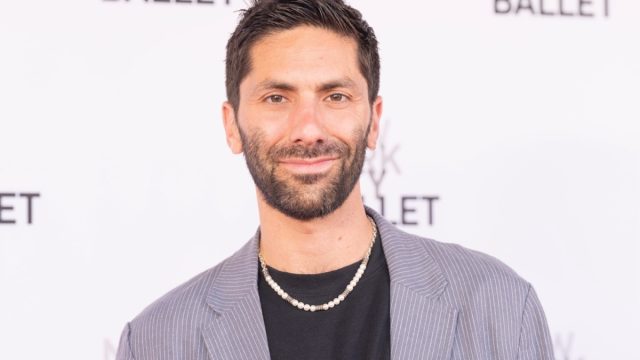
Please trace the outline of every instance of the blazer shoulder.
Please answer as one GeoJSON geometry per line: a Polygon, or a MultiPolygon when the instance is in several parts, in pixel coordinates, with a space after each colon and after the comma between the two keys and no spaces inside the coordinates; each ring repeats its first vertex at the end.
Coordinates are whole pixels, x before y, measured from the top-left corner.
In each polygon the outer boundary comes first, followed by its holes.
{"type": "Polygon", "coordinates": [[[511,268],[501,261],[494,257],[478,251],[472,250],[457,244],[445,243],[426,238],[416,237],[429,254],[439,266],[443,274],[449,283],[450,289],[457,298],[468,298],[476,295],[489,293],[494,294],[502,294],[513,300],[518,299],[517,303],[523,303],[529,291],[531,285],[511,268]]]}
{"type": "MultiPolygon", "coordinates": [[[[128,323],[123,334],[126,338],[127,350],[138,359],[157,359],[157,353],[178,354],[180,358],[199,359],[201,354],[199,349],[204,349],[203,339],[201,335],[203,328],[211,324],[218,315],[212,306],[212,300],[225,282],[230,282],[224,279],[224,274],[235,273],[234,263],[246,263],[256,244],[252,239],[234,254],[213,267],[199,274],[165,294],[144,309],[141,313],[128,323]]],[[[256,275],[258,270],[257,265],[255,269],[256,275]]]]}
{"type": "Polygon", "coordinates": [[[145,308],[134,320],[139,322],[149,317],[154,317],[161,313],[174,313],[179,310],[184,311],[203,307],[207,292],[212,287],[219,272],[224,263],[224,261],[205,271],[204,271],[166,293],[145,308]]]}
{"type": "Polygon", "coordinates": [[[166,293],[146,307],[145,309],[130,322],[131,329],[133,334],[138,333],[144,328],[170,328],[182,319],[204,315],[203,313],[207,312],[206,297],[209,290],[211,289],[220,270],[224,265],[224,261],[215,266],[195,276],[189,280],[166,293]]]}
{"type": "Polygon", "coordinates": [[[223,272],[236,272],[232,263],[246,263],[248,258],[254,251],[255,245],[255,237],[248,242],[233,254],[211,268],[206,270],[170,291],[145,308],[132,322],[133,323],[146,321],[150,318],[158,318],[160,314],[163,319],[169,318],[174,314],[184,315],[185,313],[197,311],[203,311],[209,308],[207,302],[208,298],[218,287],[218,283],[225,280],[219,280],[220,276],[223,272]]]}
{"type": "Polygon", "coordinates": [[[128,324],[131,338],[131,346],[137,352],[147,348],[163,348],[190,338],[197,338],[195,332],[199,330],[203,324],[208,323],[215,316],[214,312],[207,303],[207,298],[212,290],[221,271],[233,256],[204,271],[160,297],[148,306],[128,324]]]}
{"type": "Polygon", "coordinates": [[[473,351],[486,354],[485,350],[491,348],[497,358],[540,359],[553,359],[553,348],[544,312],[532,286],[512,269],[499,260],[489,255],[454,244],[443,243],[428,239],[419,240],[440,267],[448,283],[440,299],[458,309],[459,337],[461,342],[468,344],[468,348],[480,346],[473,351]],[[493,344],[501,344],[494,348],[493,344]]]}

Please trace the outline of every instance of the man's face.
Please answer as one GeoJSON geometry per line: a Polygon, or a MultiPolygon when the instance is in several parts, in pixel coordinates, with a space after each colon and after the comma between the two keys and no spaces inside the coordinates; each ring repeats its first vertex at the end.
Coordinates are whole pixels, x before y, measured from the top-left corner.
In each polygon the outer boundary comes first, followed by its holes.
{"type": "Polygon", "coordinates": [[[367,82],[359,70],[357,59],[357,45],[355,41],[324,29],[303,26],[270,35],[256,43],[251,50],[252,68],[240,85],[240,101],[233,125],[227,118],[232,109],[225,104],[225,125],[229,143],[234,149],[233,127],[237,125],[237,135],[241,147],[233,150],[244,151],[248,168],[261,195],[270,206],[291,217],[304,220],[325,216],[341,206],[357,183],[362,169],[366,148],[375,146],[381,103],[379,99],[371,106],[368,100],[367,82]]]}

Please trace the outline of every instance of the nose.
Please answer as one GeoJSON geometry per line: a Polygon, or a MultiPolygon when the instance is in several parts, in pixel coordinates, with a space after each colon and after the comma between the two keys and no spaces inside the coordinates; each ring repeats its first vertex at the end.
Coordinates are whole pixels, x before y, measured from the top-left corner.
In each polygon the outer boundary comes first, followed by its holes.
{"type": "Polygon", "coordinates": [[[305,100],[297,103],[290,115],[290,122],[289,139],[292,143],[301,144],[307,146],[311,146],[317,143],[322,143],[327,141],[327,133],[324,127],[319,107],[315,101],[309,100],[305,100]]]}

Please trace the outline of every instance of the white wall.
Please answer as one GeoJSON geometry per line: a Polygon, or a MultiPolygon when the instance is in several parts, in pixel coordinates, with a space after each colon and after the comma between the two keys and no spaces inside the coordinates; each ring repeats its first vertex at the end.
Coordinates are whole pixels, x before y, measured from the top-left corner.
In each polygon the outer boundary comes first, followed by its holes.
{"type": "MultiPolygon", "coordinates": [[[[224,98],[224,46],[244,3],[239,0],[210,4],[114,0],[33,0],[0,2],[0,194],[0,219],[16,222],[0,224],[0,359],[112,359],[122,326],[160,295],[231,254],[252,235],[258,223],[252,184],[241,157],[232,156],[225,145],[219,107],[224,98]],[[40,194],[31,199],[31,225],[27,218],[27,192],[40,194]]],[[[387,171],[377,190],[384,197],[386,218],[401,222],[403,196],[408,231],[484,251],[498,257],[534,284],[545,308],[554,335],[559,360],[640,359],[635,346],[640,330],[640,87],[640,3],[633,0],[591,0],[581,11],[594,16],[560,16],[559,0],[543,0],[545,11],[556,15],[540,15],[539,1],[515,14],[518,0],[498,0],[498,11],[511,10],[510,14],[496,14],[493,1],[359,1],[350,2],[362,11],[379,36],[383,65],[381,93],[385,100],[383,149],[372,155],[362,178],[365,200],[379,210],[371,168],[376,182],[383,166],[387,171]]],[[[564,1],[563,13],[578,13],[580,1],[564,1]]]]}

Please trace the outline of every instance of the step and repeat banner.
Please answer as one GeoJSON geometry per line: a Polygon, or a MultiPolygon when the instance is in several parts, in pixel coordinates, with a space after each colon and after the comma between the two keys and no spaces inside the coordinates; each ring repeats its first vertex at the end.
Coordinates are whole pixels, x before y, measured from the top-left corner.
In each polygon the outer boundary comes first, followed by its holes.
{"type": "MultiPolygon", "coordinates": [[[[245,0],[35,0],[0,2],[0,359],[113,359],[123,325],[159,296],[233,253],[253,235],[258,223],[254,189],[242,157],[232,155],[226,146],[220,114],[224,95],[224,48],[245,0]]],[[[382,62],[383,130],[378,151],[369,154],[361,179],[365,202],[407,231],[479,250],[500,258],[534,285],[547,312],[558,360],[640,359],[637,343],[640,338],[640,2],[634,0],[534,0],[392,1],[352,0],[379,35],[382,62]]]]}

